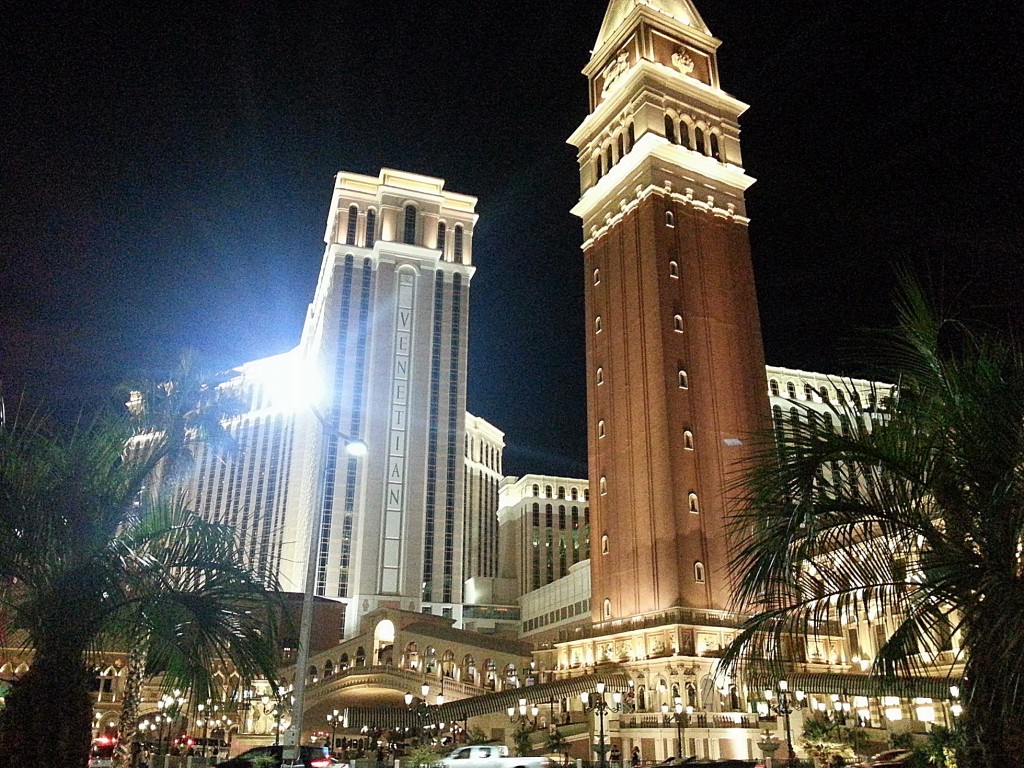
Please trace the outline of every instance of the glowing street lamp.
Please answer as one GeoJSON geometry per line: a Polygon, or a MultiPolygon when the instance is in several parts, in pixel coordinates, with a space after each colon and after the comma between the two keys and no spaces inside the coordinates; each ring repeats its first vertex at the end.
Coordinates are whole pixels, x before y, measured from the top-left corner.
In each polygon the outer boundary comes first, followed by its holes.
{"type": "Polygon", "coordinates": [[[592,695],[588,692],[584,691],[580,696],[584,709],[590,711],[596,711],[599,719],[599,768],[607,768],[604,722],[606,712],[610,709],[618,709],[622,700],[622,693],[617,691],[612,694],[614,705],[609,705],[605,697],[606,684],[602,681],[598,681],[595,687],[597,695],[592,695]]]}
{"type": "Polygon", "coordinates": [[[319,552],[319,540],[328,485],[331,479],[327,475],[331,468],[328,453],[329,446],[335,438],[345,443],[345,452],[352,457],[366,456],[368,452],[367,444],[361,440],[349,437],[331,428],[325,418],[314,405],[308,404],[322,431],[322,447],[320,459],[322,470],[320,492],[317,496],[317,505],[311,515],[313,525],[310,532],[298,643],[291,724],[287,730],[282,756],[284,765],[301,765],[300,747],[305,704],[306,682],[309,663],[311,634],[319,552]]]}
{"type": "Polygon", "coordinates": [[[774,712],[784,717],[788,756],[787,765],[794,768],[799,765],[793,746],[790,715],[794,712],[804,707],[805,693],[801,689],[791,693],[787,681],[783,679],[778,681],[776,689],[766,688],[764,692],[765,701],[760,707],[763,713],[774,712]]]}

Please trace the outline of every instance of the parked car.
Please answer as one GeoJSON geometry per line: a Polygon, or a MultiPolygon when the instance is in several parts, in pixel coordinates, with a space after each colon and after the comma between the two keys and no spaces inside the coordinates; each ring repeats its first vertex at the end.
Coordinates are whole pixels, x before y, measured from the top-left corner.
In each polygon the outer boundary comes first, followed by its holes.
{"type": "MultiPolygon", "coordinates": [[[[266,763],[266,758],[271,758],[275,765],[281,765],[283,758],[283,746],[277,745],[269,745],[252,748],[235,757],[217,764],[217,768],[262,768],[266,763]]],[[[335,759],[324,755],[322,747],[302,746],[300,750],[300,758],[304,766],[308,768],[334,768],[346,765],[335,759]]]]}
{"type": "Polygon", "coordinates": [[[871,757],[866,761],[858,764],[853,768],[895,768],[908,765],[913,754],[911,750],[903,749],[895,749],[882,752],[871,757]]]}

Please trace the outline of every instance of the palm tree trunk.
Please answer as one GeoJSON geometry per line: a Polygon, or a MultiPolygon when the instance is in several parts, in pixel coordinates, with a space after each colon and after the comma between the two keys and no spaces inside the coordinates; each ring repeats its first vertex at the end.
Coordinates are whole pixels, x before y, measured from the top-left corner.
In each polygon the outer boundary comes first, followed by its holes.
{"type": "Polygon", "coordinates": [[[132,748],[138,738],[137,727],[139,712],[145,680],[145,671],[147,652],[146,643],[138,642],[130,651],[128,661],[128,670],[122,697],[122,708],[117,732],[121,735],[114,756],[114,768],[136,767],[138,763],[138,751],[132,748]]]}
{"type": "Polygon", "coordinates": [[[82,654],[68,651],[36,656],[28,672],[16,684],[7,699],[0,723],[0,768],[22,768],[40,764],[41,756],[50,755],[66,768],[85,768],[88,762],[92,724],[92,696],[89,687],[95,675],[82,664],[82,654]]]}
{"type": "MultiPolygon", "coordinates": [[[[1018,634],[1010,635],[989,629],[1002,626],[994,615],[983,629],[968,629],[971,650],[965,665],[964,677],[970,689],[965,706],[963,722],[967,746],[957,762],[964,768],[1024,768],[1024,718],[1020,713],[1021,692],[1013,690],[1013,681],[1020,678],[1010,666],[1020,665],[1024,647],[1018,634]],[[1016,713],[1008,715],[1014,708],[1006,706],[1017,699],[1016,713]]],[[[1007,607],[1001,601],[996,613],[1007,607]]]]}

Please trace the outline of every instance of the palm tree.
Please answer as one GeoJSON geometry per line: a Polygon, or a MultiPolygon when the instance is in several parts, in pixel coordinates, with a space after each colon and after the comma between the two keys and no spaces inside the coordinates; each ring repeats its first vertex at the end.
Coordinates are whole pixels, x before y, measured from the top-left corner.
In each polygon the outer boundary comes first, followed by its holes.
{"type": "MultiPolygon", "coordinates": [[[[195,462],[194,449],[202,443],[210,450],[228,453],[235,446],[223,422],[240,411],[240,404],[230,391],[219,387],[229,376],[209,377],[201,372],[194,352],[187,350],[182,353],[177,370],[166,380],[149,382],[137,388],[129,386],[128,413],[136,429],[136,441],[148,439],[158,441],[161,455],[154,465],[149,485],[158,495],[179,494],[189,479],[195,462]]],[[[118,729],[122,737],[117,746],[115,761],[119,767],[132,759],[131,743],[135,735],[144,685],[151,667],[149,642],[143,637],[130,648],[118,729]]]]}
{"type": "Polygon", "coordinates": [[[215,659],[233,662],[242,676],[275,678],[276,614],[266,590],[275,586],[266,574],[253,573],[242,561],[231,530],[202,522],[177,496],[140,500],[144,486],[164,454],[155,440],[129,460],[124,449],[131,430],[123,419],[100,418],[66,430],[39,418],[27,418],[0,432],[0,602],[8,634],[14,633],[34,655],[30,670],[13,688],[0,719],[0,768],[35,763],[42,748],[77,768],[87,763],[91,722],[91,660],[100,649],[129,648],[145,640],[151,668],[164,673],[165,686],[191,690],[196,698],[207,698],[215,688],[212,673],[215,659]]]}
{"type": "Polygon", "coordinates": [[[908,282],[898,303],[900,326],[885,338],[886,361],[899,388],[891,402],[865,406],[852,397],[832,408],[847,428],[835,434],[810,417],[764,438],[737,488],[743,501],[732,521],[737,609],[752,615],[726,653],[730,664],[773,665],[820,627],[871,610],[896,621],[896,630],[876,655],[870,672],[876,679],[897,682],[924,671],[921,653],[947,647],[952,633],[958,633],[964,670],[964,726],[969,739],[962,766],[1021,766],[1024,756],[1024,573],[1021,556],[1024,539],[1024,359],[1019,348],[989,332],[973,332],[962,325],[938,320],[917,286],[908,282]]]}

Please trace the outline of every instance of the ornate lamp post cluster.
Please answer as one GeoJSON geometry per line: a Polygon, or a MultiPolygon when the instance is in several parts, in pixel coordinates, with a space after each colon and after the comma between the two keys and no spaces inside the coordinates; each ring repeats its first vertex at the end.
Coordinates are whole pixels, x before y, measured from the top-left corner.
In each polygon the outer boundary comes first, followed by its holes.
{"type": "Polygon", "coordinates": [[[339,714],[339,710],[335,709],[332,713],[326,715],[327,724],[331,731],[330,751],[329,754],[333,756],[336,745],[336,735],[340,719],[339,714]]]}
{"type": "MultiPolygon", "coordinates": [[[[406,693],[404,698],[407,708],[416,714],[419,722],[419,737],[421,744],[425,740],[430,711],[430,706],[427,701],[427,697],[431,686],[425,681],[421,686],[421,695],[417,703],[413,704],[415,698],[412,693],[406,693]]],[[[444,701],[443,693],[438,695],[437,699],[439,706],[444,701]]]]}
{"type": "Polygon", "coordinates": [[[677,753],[680,759],[685,758],[683,733],[689,721],[689,717],[693,712],[693,706],[683,706],[681,698],[677,697],[675,700],[674,710],[670,711],[668,704],[662,704],[661,711],[666,725],[674,721],[677,729],[677,741],[678,749],[677,753]]]}
{"type": "Polygon", "coordinates": [[[784,717],[787,749],[788,753],[787,764],[792,768],[796,768],[799,763],[793,748],[791,724],[790,716],[794,712],[804,708],[805,704],[805,693],[799,689],[794,692],[790,692],[788,682],[784,680],[779,680],[775,688],[767,688],[763,691],[765,700],[758,705],[759,713],[766,715],[773,712],[784,717]]]}
{"type": "Polygon", "coordinates": [[[154,719],[159,729],[158,746],[158,752],[167,753],[170,749],[175,731],[175,724],[180,721],[186,699],[180,690],[174,690],[173,695],[164,694],[157,703],[158,714],[154,719]],[[166,727],[166,742],[164,733],[166,727]]]}
{"type": "Polygon", "coordinates": [[[599,721],[599,762],[600,768],[607,768],[604,721],[606,713],[610,710],[617,711],[622,701],[622,693],[617,691],[612,694],[613,704],[609,704],[605,697],[606,684],[602,681],[598,681],[595,687],[596,695],[592,695],[588,692],[581,692],[580,697],[585,710],[597,712],[599,721]]]}
{"type": "Polygon", "coordinates": [[[539,710],[537,705],[528,708],[526,698],[519,698],[517,707],[508,707],[507,710],[508,717],[513,724],[518,724],[522,727],[531,730],[537,730],[537,721],[539,710]],[[532,720],[528,716],[528,712],[532,716],[532,720]]]}

